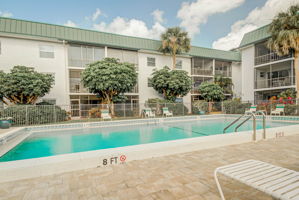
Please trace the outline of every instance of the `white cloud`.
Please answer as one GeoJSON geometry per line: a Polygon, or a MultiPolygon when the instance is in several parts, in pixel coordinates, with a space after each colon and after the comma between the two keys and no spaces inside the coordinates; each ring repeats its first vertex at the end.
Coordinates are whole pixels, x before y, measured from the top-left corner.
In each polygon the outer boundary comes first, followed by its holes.
{"type": "Polygon", "coordinates": [[[161,33],[165,31],[165,27],[158,22],[155,23],[152,27],[148,27],[145,22],[140,20],[134,19],[126,19],[121,17],[117,17],[109,24],[102,22],[98,24],[94,24],[93,27],[97,30],[106,32],[110,32],[119,34],[126,35],[141,37],[156,39],[159,39],[161,33]]]}
{"type": "Polygon", "coordinates": [[[163,17],[164,11],[162,11],[158,9],[154,10],[151,14],[153,16],[155,21],[161,23],[163,23],[165,21],[163,17]]]}
{"type": "Polygon", "coordinates": [[[3,17],[11,17],[14,15],[12,13],[4,11],[0,11],[0,16],[3,17]]]}
{"type": "Polygon", "coordinates": [[[245,19],[235,22],[231,27],[231,32],[229,33],[225,36],[213,42],[213,48],[227,50],[238,47],[245,33],[253,30],[261,26],[271,23],[271,21],[276,14],[282,11],[284,11],[291,5],[296,4],[294,3],[299,1],[297,0],[268,0],[262,7],[258,7],[251,11],[245,19]]]}
{"type": "Polygon", "coordinates": [[[205,24],[207,21],[209,16],[219,13],[224,13],[230,10],[240,6],[241,4],[245,2],[245,0],[198,0],[195,2],[183,2],[181,7],[176,16],[182,20],[180,24],[180,26],[184,27],[192,37],[195,34],[200,32],[200,26],[201,24],[205,24]]]}
{"type": "Polygon", "coordinates": [[[102,13],[100,9],[98,7],[95,12],[96,13],[93,13],[92,17],[92,21],[96,21],[98,18],[102,13]]]}
{"type": "Polygon", "coordinates": [[[73,21],[69,20],[63,25],[71,27],[78,27],[77,24],[76,25],[73,21]]]}

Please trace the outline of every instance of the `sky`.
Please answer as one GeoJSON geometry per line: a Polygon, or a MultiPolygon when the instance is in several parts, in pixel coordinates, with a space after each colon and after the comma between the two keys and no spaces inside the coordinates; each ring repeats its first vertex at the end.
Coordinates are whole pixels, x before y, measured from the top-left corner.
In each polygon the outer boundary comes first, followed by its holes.
{"type": "Polygon", "coordinates": [[[299,0],[52,0],[48,1],[36,0],[0,0],[0,16],[69,26],[140,37],[155,39],[159,39],[161,34],[169,27],[179,26],[188,33],[191,39],[191,45],[226,50],[238,47],[244,34],[257,28],[270,23],[274,16],[278,13],[284,11],[290,6],[295,4],[299,4],[299,0]]]}

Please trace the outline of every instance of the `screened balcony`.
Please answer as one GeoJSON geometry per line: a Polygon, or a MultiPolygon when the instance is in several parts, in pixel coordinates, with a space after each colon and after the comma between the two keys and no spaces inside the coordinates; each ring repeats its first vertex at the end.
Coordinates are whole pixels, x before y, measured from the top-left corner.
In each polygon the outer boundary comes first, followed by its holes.
{"type": "Polygon", "coordinates": [[[288,62],[279,63],[256,68],[255,71],[255,89],[272,88],[282,87],[291,86],[295,85],[295,78],[293,65],[293,61],[286,61],[288,62]]]}
{"type": "Polygon", "coordinates": [[[198,75],[213,76],[213,59],[209,59],[201,58],[194,57],[193,59],[192,57],[192,64],[191,71],[191,75],[198,75]]]}
{"type": "Polygon", "coordinates": [[[267,63],[269,63],[285,59],[293,57],[293,54],[291,53],[287,55],[283,56],[280,56],[275,53],[271,50],[267,48],[267,46],[266,42],[264,42],[255,45],[255,65],[259,65],[267,63]]]}
{"type": "Polygon", "coordinates": [[[81,71],[77,70],[71,70],[69,74],[69,79],[70,93],[89,93],[89,91],[85,88],[84,87],[82,82],[81,81],[81,71]]]}

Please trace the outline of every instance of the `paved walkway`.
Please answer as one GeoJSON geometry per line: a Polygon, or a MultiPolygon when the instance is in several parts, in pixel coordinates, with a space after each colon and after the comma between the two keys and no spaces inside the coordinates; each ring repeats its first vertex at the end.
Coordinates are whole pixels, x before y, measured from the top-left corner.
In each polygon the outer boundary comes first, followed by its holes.
{"type": "MultiPolygon", "coordinates": [[[[79,171],[44,177],[0,184],[0,199],[28,199],[33,200],[54,199],[52,200],[66,199],[77,200],[75,199],[116,200],[145,200],[166,199],[173,200],[177,199],[186,200],[220,200],[213,176],[214,169],[220,166],[248,159],[256,159],[291,169],[299,171],[299,135],[295,135],[256,143],[251,143],[236,145],[169,156],[138,161],[133,161],[123,165],[113,166],[79,171]]],[[[223,186],[225,194],[228,200],[266,200],[271,198],[262,193],[237,182],[221,177],[220,180],[223,186]]]]}

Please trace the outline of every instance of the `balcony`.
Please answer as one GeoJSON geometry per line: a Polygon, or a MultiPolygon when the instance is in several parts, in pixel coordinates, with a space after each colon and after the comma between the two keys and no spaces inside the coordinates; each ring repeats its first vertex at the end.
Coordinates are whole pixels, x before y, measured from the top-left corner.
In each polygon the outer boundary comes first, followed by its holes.
{"type": "Polygon", "coordinates": [[[275,53],[272,52],[272,53],[256,57],[255,58],[255,65],[259,65],[272,62],[285,59],[293,57],[292,56],[292,54],[287,55],[283,56],[279,56],[275,53]]]}
{"type": "Polygon", "coordinates": [[[81,79],[75,78],[70,78],[70,93],[89,93],[89,91],[85,88],[84,87],[80,80],[81,79]]]}
{"type": "Polygon", "coordinates": [[[275,88],[280,87],[290,86],[294,85],[295,81],[295,78],[293,77],[280,77],[278,78],[266,79],[262,79],[255,81],[255,89],[271,88],[275,88]]]}
{"type": "Polygon", "coordinates": [[[129,92],[127,93],[138,93],[139,92],[138,85],[135,85],[133,89],[129,92]]]}
{"type": "Polygon", "coordinates": [[[225,77],[231,77],[231,72],[229,71],[219,70],[215,70],[215,75],[219,75],[225,77]]]}
{"type": "Polygon", "coordinates": [[[191,70],[191,74],[194,75],[200,75],[213,76],[213,70],[204,70],[200,68],[192,68],[191,70]]]}

